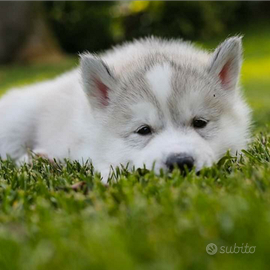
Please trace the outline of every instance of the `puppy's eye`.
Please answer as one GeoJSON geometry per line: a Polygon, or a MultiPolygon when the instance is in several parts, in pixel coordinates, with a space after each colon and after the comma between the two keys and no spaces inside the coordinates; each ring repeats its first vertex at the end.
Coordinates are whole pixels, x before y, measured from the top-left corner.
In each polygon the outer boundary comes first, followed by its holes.
{"type": "Polygon", "coordinates": [[[193,127],[196,128],[203,128],[207,125],[208,121],[203,119],[194,119],[193,122],[193,127]]]}
{"type": "Polygon", "coordinates": [[[137,129],[136,133],[143,136],[150,135],[152,132],[152,130],[150,126],[146,125],[144,125],[137,129]]]}

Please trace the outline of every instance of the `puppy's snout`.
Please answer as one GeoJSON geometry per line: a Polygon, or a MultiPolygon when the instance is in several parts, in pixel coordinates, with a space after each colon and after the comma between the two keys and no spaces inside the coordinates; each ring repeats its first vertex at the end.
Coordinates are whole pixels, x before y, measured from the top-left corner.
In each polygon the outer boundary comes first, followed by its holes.
{"type": "Polygon", "coordinates": [[[186,154],[176,154],[169,156],[166,162],[166,165],[171,172],[175,167],[178,167],[181,171],[185,171],[185,167],[186,169],[187,167],[188,171],[191,171],[194,165],[194,161],[193,157],[190,156],[186,154]]]}

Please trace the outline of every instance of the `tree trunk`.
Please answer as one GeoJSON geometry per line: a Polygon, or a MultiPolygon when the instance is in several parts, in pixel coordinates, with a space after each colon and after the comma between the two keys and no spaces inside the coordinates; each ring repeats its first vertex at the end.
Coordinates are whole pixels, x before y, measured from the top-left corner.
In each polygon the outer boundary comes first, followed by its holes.
{"type": "Polygon", "coordinates": [[[63,57],[61,50],[50,29],[46,20],[43,10],[43,2],[27,2],[21,1],[19,2],[0,2],[0,63],[17,62],[37,62],[44,61],[48,62],[57,61],[63,57]]]}

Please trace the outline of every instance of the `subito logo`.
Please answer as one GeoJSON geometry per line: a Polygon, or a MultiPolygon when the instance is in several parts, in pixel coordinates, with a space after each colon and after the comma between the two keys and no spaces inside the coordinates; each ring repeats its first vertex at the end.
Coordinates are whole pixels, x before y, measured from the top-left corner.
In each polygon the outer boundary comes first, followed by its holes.
{"type": "Polygon", "coordinates": [[[206,252],[210,255],[215,255],[216,254],[218,250],[217,246],[213,243],[211,243],[207,245],[206,248],[206,252]]]}

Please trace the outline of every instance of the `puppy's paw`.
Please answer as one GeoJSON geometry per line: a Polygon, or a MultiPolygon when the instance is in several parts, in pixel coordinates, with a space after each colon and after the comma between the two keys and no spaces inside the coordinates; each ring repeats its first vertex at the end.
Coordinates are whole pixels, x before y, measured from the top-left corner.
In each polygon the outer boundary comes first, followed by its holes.
{"type": "Polygon", "coordinates": [[[32,154],[32,158],[39,158],[39,157],[47,160],[53,165],[55,165],[55,161],[51,158],[49,156],[46,152],[45,150],[41,149],[35,149],[37,150],[32,150],[34,151],[30,154],[32,154]]]}
{"type": "Polygon", "coordinates": [[[46,154],[42,153],[34,153],[34,156],[38,158],[39,157],[40,157],[47,160],[52,164],[55,164],[55,161],[53,159],[49,158],[50,157],[46,154]]]}

